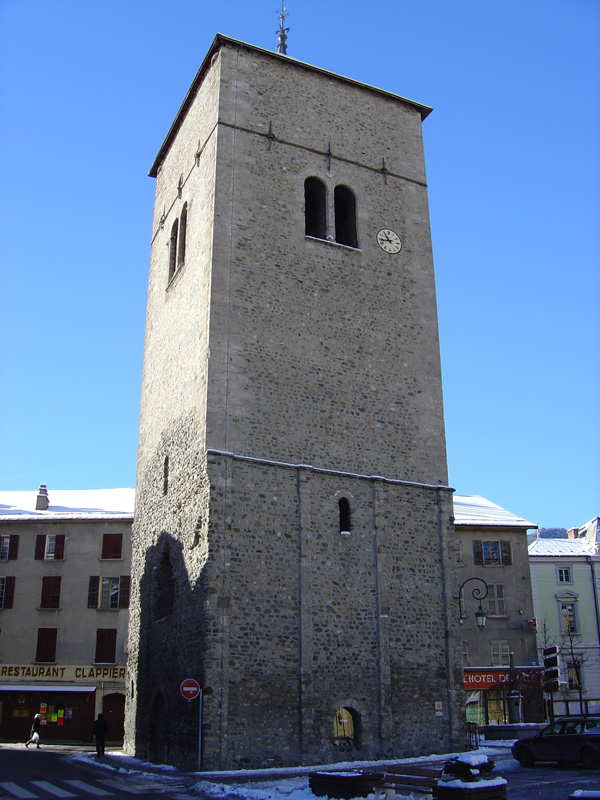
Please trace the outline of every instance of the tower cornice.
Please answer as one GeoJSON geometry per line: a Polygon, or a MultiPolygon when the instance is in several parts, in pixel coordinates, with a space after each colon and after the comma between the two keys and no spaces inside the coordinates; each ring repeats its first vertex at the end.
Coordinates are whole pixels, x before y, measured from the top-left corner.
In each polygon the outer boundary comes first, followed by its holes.
{"type": "Polygon", "coordinates": [[[393,93],[303,62],[282,54],[261,48],[226,36],[222,34],[217,34],[198,71],[189,89],[165,139],[155,159],[149,172],[150,177],[156,177],[159,169],[183,121],[209,68],[216,53],[224,47],[228,47],[250,51],[304,70],[320,74],[354,86],[412,107],[418,111],[422,121],[432,112],[433,108],[393,93]]]}

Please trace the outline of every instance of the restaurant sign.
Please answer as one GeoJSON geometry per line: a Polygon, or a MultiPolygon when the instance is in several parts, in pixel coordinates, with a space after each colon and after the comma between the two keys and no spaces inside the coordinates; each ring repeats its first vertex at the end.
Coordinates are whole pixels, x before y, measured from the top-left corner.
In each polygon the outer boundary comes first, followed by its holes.
{"type": "Polygon", "coordinates": [[[0,669],[0,679],[10,684],[10,679],[45,682],[49,680],[70,681],[125,681],[126,671],[125,666],[94,666],[87,665],[83,666],[33,665],[15,665],[1,664],[0,669]]]}

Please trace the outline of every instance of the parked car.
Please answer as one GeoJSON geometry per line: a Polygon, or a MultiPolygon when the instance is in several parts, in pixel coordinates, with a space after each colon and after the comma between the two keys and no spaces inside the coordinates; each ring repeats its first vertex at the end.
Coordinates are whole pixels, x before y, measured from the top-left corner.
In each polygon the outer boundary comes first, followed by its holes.
{"type": "Polygon", "coordinates": [[[586,717],[566,717],[555,721],[530,738],[517,740],[512,747],[512,756],[524,767],[530,767],[537,761],[546,761],[580,763],[587,769],[600,767],[600,716],[588,716],[586,717]]]}

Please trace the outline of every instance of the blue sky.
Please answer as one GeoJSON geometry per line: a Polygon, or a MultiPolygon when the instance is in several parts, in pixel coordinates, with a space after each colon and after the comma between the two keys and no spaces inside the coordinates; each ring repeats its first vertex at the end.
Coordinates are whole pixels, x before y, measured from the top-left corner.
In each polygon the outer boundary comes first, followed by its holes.
{"type": "MultiPolygon", "coordinates": [[[[435,107],[424,126],[439,313],[450,483],[461,494],[480,494],[541,526],[578,526],[600,513],[600,269],[600,3],[596,0],[382,0],[378,3],[288,0],[289,56],[435,107]]],[[[134,486],[154,181],[146,175],[191,82],[217,32],[275,50],[278,0],[172,0],[0,0],[0,197],[2,310],[0,316],[0,489],[35,489],[42,482],[59,489],[134,486]]]]}

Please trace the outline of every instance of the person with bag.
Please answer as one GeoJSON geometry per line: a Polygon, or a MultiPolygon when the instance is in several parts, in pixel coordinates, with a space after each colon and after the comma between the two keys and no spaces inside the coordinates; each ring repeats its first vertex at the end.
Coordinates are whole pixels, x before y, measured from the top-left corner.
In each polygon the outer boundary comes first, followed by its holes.
{"type": "Polygon", "coordinates": [[[28,747],[32,743],[36,743],[38,750],[40,746],[40,743],[41,713],[37,713],[34,717],[30,735],[30,739],[27,741],[25,746],[28,747]]]}

